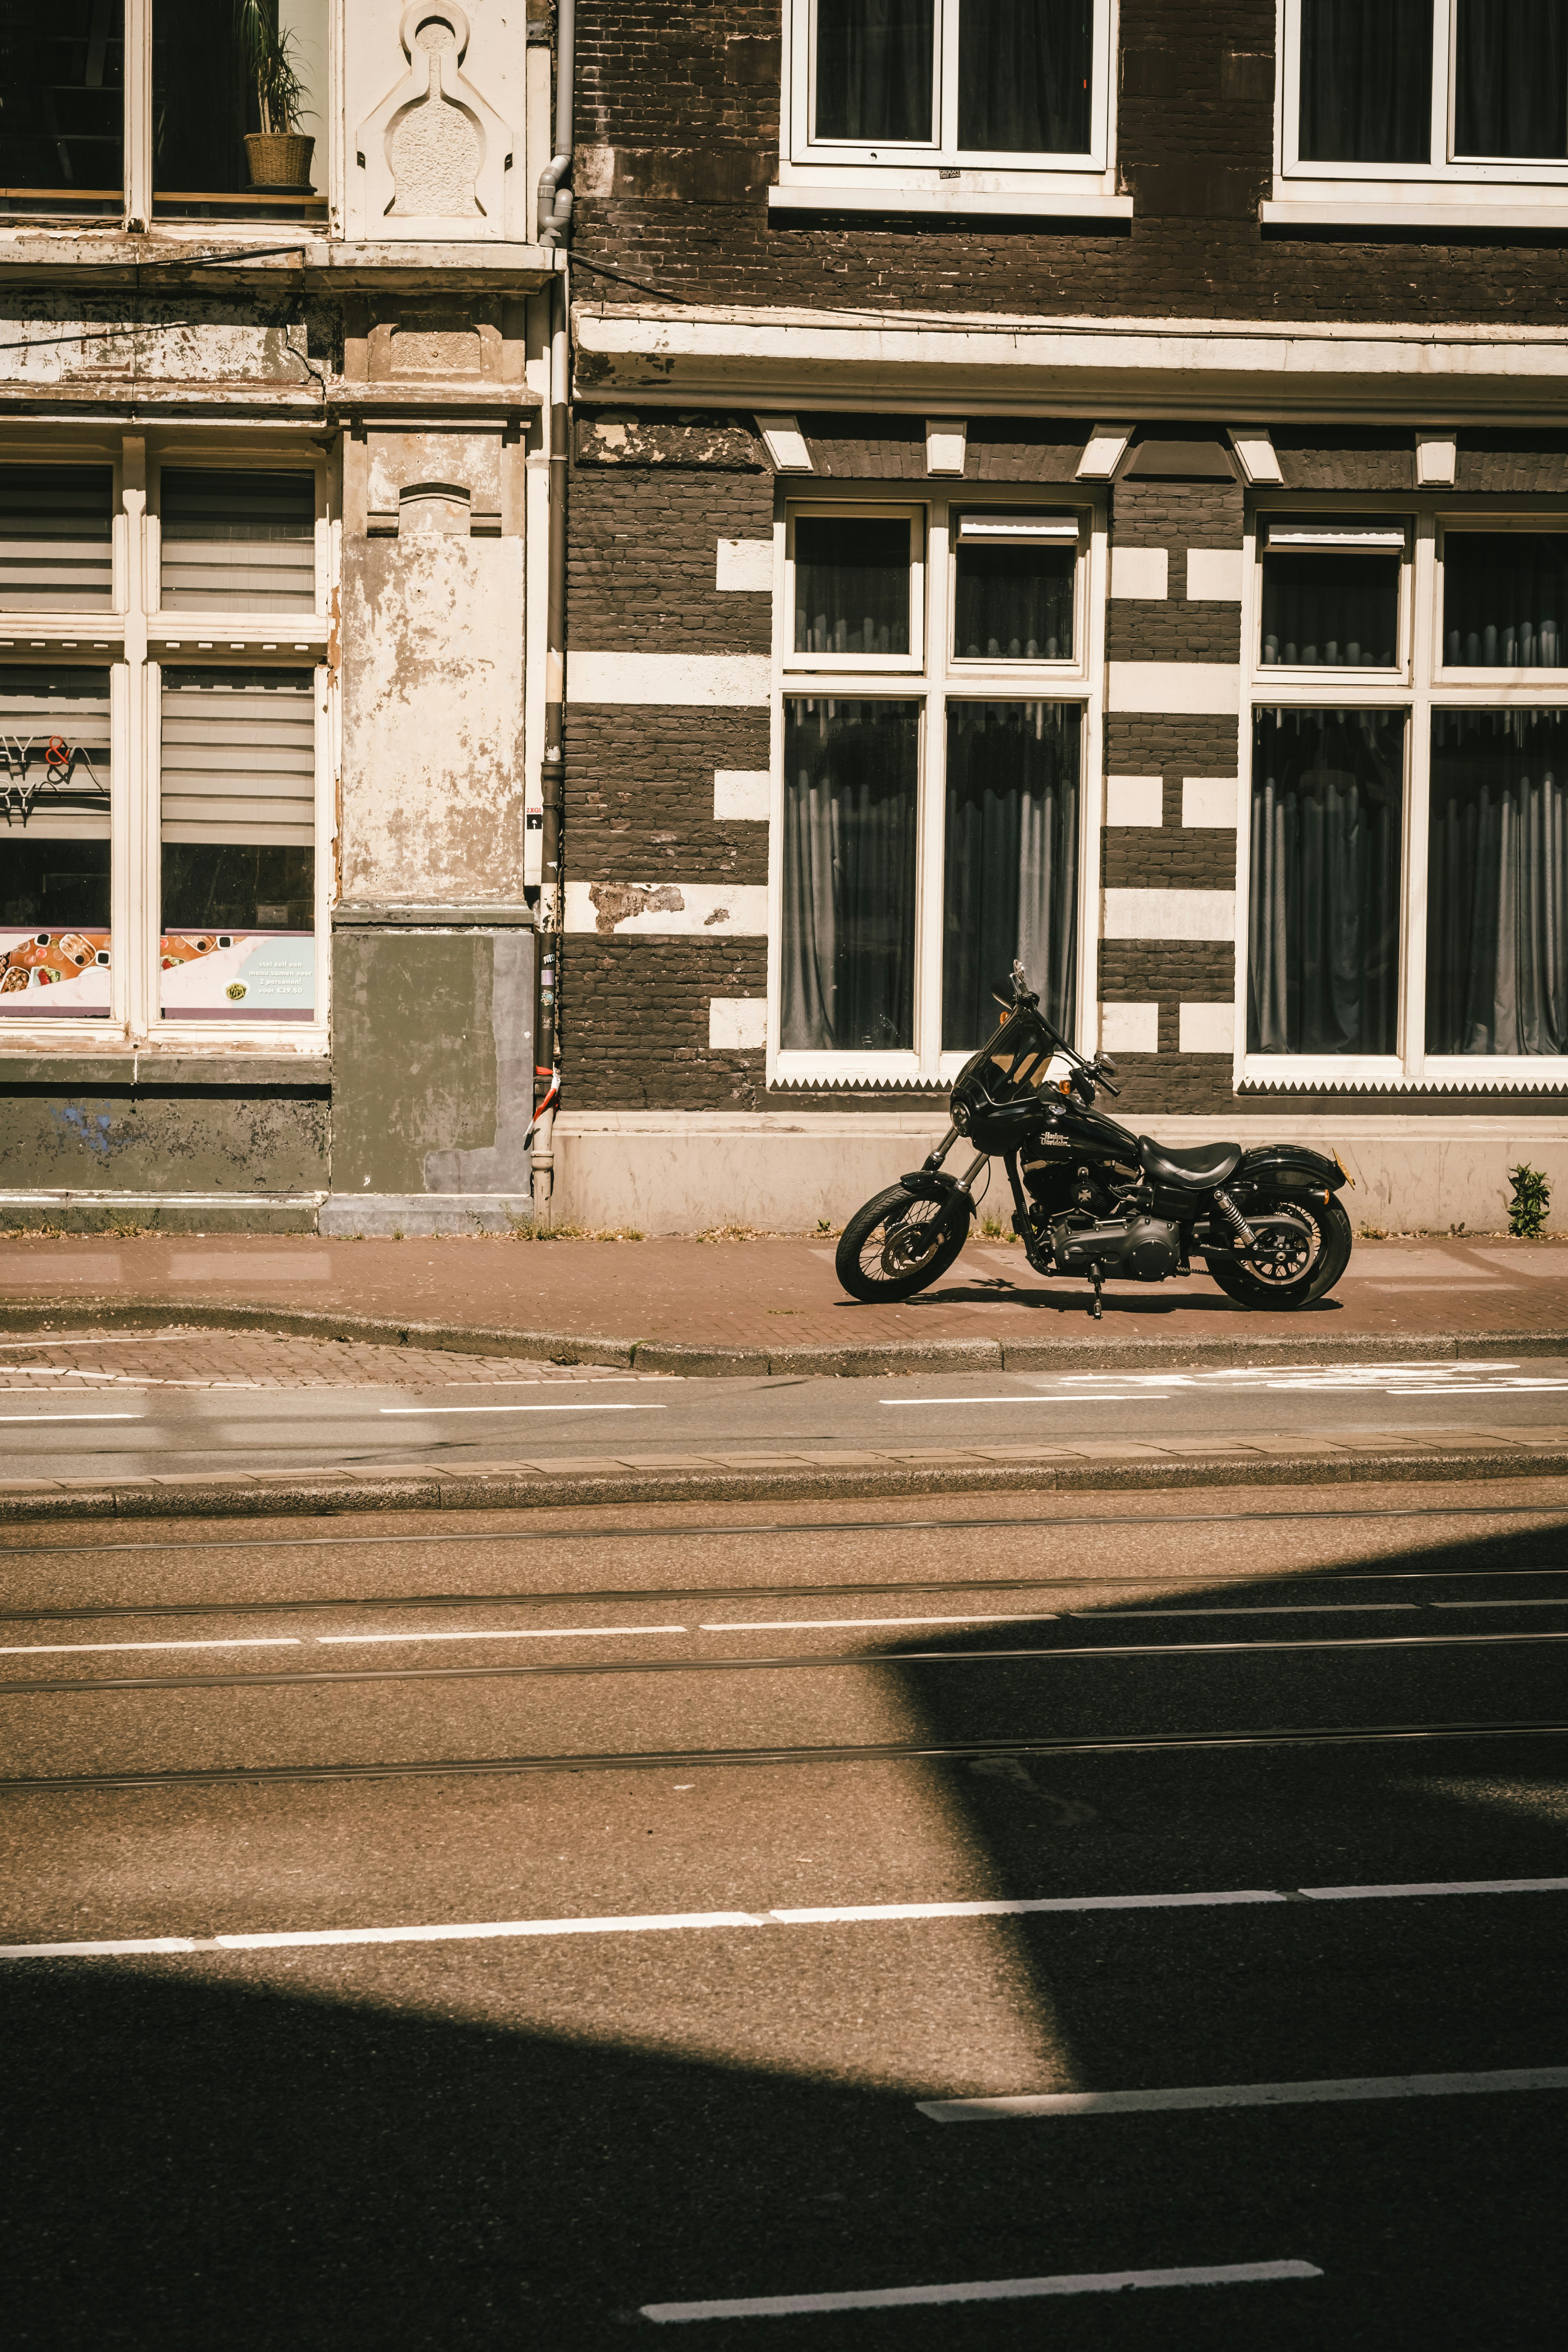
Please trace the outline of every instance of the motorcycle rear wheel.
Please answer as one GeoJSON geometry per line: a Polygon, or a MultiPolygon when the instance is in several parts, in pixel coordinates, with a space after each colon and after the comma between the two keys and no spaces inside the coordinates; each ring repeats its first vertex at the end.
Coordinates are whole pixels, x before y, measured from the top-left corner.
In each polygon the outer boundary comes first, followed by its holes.
{"type": "Polygon", "coordinates": [[[916,1198],[900,1187],[893,1187],[869,1200],[847,1224],[837,1244],[835,1262],[837,1277],[846,1292],[866,1303],[891,1303],[909,1297],[941,1277],[957,1258],[967,1237],[968,1215],[965,1205],[916,1198]]]}
{"type": "Polygon", "coordinates": [[[1290,1217],[1301,1223],[1310,1255],[1299,1270],[1266,1276],[1229,1253],[1205,1255],[1206,1269],[1218,1286],[1237,1303],[1255,1309],[1297,1309],[1312,1303],[1328,1293],[1340,1279],[1349,1263],[1353,1238],[1349,1218],[1339,1201],[1331,1196],[1322,1201],[1292,1196],[1263,1199],[1256,1203],[1260,1213],[1290,1217]]]}

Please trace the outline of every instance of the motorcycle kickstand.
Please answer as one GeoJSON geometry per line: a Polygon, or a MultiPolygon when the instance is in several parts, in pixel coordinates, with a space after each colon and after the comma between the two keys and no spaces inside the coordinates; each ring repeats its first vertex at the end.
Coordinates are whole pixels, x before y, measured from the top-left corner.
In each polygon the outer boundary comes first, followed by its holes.
{"type": "Polygon", "coordinates": [[[1103,1278],[1099,1262],[1095,1262],[1089,1267],[1094,1293],[1089,1313],[1093,1319],[1102,1319],[1101,1294],[1103,1284],[1103,1278]]]}

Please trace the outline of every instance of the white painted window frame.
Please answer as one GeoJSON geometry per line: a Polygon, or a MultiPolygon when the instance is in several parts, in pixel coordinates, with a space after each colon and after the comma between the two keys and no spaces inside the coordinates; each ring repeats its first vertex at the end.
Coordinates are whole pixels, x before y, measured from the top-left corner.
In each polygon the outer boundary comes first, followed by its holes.
{"type": "Polygon", "coordinates": [[[1077,703],[1082,710],[1078,982],[1074,1044],[1087,1054],[1096,1044],[1108,545],[1105,494],[1046,495],[1039,485],[995,486],[955,482],[951,491],[928,491],[921,499],[926,551],[923,667],[805,668],[792,649],[794,618],[788,554],[793,509],[898,513],[912,503],[891,484],[879,500],[855,481],[837,498],[816,484],[809,497],[793,498],[781,483],[775,517],[774,680],[772,714],[767,1082],[773,1086],[935,1087],[954,1077],[973,1051],[943,1051],[941,1044],[946,707],[949,700],[1077,703]],[[919,705],[914,1045],[912,1050],[874,1053],[784,1052],[781,1048],[784,798],[784,701],[815,693],[835,699],[911,700],[919,705]],[[1074,661],[956,660],[952,654],[952,518],[959,511],[1047,508],[1079,517],[1074,661]]]}
{"type": "Polygon", "coordinates": [[[845,203],[853,208],[929,209],[954,212],[1005,210],[1131,216],[1131,202],[1115,191],[1114,90],[1119,0],[1095,0],[1090,147],[1081,154],[1052,155],[962,150],[956,141],[959,12],[963,0],[936,0],[934,20],[933,139],[882,145],[816,137],[814,132],[816,0],[787,0],[781,118],[787,131],[772,204],[845,203]]]}
{"type": "Polygon", "coordinates": [[[0,464],[111,464],[114,473],[112,609],[103,614],[0,614],[0,670],[59,650],[85,667],[110,667],[111,786],[110,1010],[105,1018],[6,1019],[0,1028],[0,1053],[38,1054],[62,1045],[149,1055],[325,1054],[330,1039],[331,936],[341,719],[331,612],[341,554],[340,492],[333,463],[315,443],[291,435],[209,435],[179,426],[116,437],[17,427],[0,434],[0,464]],[[315,1016],[307,1022],[176,1022],[160,1017],[161,674],[170,658],[178,667],[248,665],[312,670],[315,687],[315,1016]],[[161,566],[156,511],[158,478],[165,460],[229,470],[310,470],[316,478],[315,609],[309,613],[159,613],[161,566]]]}
{"type": "MultiPolygon", "coordinates": [[[[124,0],[123,207],[120,226],[131,231],[146,231],[153,219],[153,17],[158,0],[124,0]]],[[[314,163],[318,188],[326,194],[331,234],[341,230],[342,142],[339,128],[342,79],[345,0],[328,0],[328,87],[313,113],[321,124],[314,163]]],[[[164,215],[158,221],[159,234],[214,246],[230,238],[251,245],[267,220],[254,217],[222,220],[184,219],[164,215]]],[[[282,212],[276,222],[280,233],[311,226],[318,235],[327,234],[327,225],[314,218],[304,224],[282,212]]],[[[110,218],[77,219],[72,224],[86,234],[113,226],[110,218]]],[[[28,229],[28,216],[16,215],[4,225],[12,231],[28,229]]]]}
{"type": "Polygon", "coordinates": [[[1264,219],[1307,218],[1314,209],[1326,207],[1331,218],[1354,208],[1368,226],[1393,225],[1437,206],[1459,205],[1482,216],[1507,209],[1557,211],[1568,207],[1568,161],[1468,158],[1456,155],[1454,135],[1457,0],[1434,0],[1433,85],[1429,162],[1425,164],[1302,160],[1300,152],[1300,49],[1302,0],[1277,0],[1276,173],[1272,204],[1264,205],[1264,219]]]}
{"type": "Polygon", "coordinates": [[[922,503],[849,498],[842,500],[809,499],[790,501],[786,515],[785,632],[789,648],[784,656],[785,670],[829,676],[837,674],[917,675],[924,668],[925,584],[925,509],[922,503]],[[909,653],[869,657],[863,653],[826,654],[796,650],[793,647],[795,569],[795,542],[797,521],[829,518],[879,520],[906,519],[909,531],[909,653]]]}
{"type": "Polygon", "coordinates": [[[1236,920],[1236,1084],[1273,1087],[1370,1086],[1398,1091],[1462,1091],[1503,1083],[1551,1093],[1568,1086],[1568,1056],[1462,1056],[1428,1055],[1425,1045],[1427,874],[1431,771],[1431,721],[1434,709],[1568,706],[1568,664],[1554,669],[1449,669],[1443,665],[1442,544],[1445,533],[1463,530],[1568,530],[1568,507],[1521,497],[1486,507],[1452,493],[1415,497],[1279,492],[1249,500],[1245,533],[1242,620],[1244,681],[1239,734],[1236,920]],[[1252,733],[1254,709],[1325,708],[1401,710],[1406,714],[1400,926],[1400,1013],[1397,1050],[1393,1056],[1253,1055],[1247,1050],[1252,733]],[[1307,516],[1315,509],[1322,514],[1405,520],[1411,526],[1400,595],[1406,658],[1398,672],[1262,665],[1260,657],[1263,525],[1271,515],[1307,516]]]}

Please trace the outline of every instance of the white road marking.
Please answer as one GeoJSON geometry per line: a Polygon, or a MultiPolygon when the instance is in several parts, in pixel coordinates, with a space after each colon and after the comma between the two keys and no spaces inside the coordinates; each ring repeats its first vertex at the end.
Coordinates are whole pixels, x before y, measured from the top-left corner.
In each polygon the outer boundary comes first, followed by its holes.
{"type": "Polygon", "coordinates": [[[1179,2288],[1321,2278],[1321,2269],[1304,2261],[1281,2262],[976,2281],[922,2286],[735,2298],[702,2302],[650,2304],[640,2307],[640,2316],[662,2324],[929,2305],[981,2303],[1142,2289],[1179,2288]]]}
{"type": "Polygon", "coordinates": [[[300,1637],[248,1637],[235,1640],[204,1639],[197,1640],[18,1645],[0,1648],[0,1655],[77,1654],[86,1653],[152,1652],[156,1651],[257,1649],[303,1645],[300,1637]]]}
{"type": "Polygon", "coordinates": [[[613,1934],[783,1926],[848,1925],[1026,1916],[1284,1904],[1296,1899],[1339,1901],[1469,1895],[1504,1895],[1568,1892],[1568,1877],[1271,1890],[1257,1889],[780,1908],[755,1914],[736,1910],[648,1915],[606,1915],[546,1919],[454,1923],[274,1932],[200,1939],[174,1937],[0,1945],[0,1959],[114,1957],[164,1951],[176,1953],[613,1934]]]}
{"type": "Polygon", "coordinates": [[[1144,2112],[1275,2106],[1547,2090],[1568,2090],[1568,2065],[1464,2073],[1105,2092],[1072,2092],[915,2102],[920,2111],[940,2123],[1144,2112]]]}
{"type": "Polygon", "coordinates": [[[728,1621],[704,1622],[698,1630],[733,1633],[766,1631],[874,1628],[910,1625],[966,1624],[1010,1624],[1056,1621],[1063,1612],[1004,1614],[990,1612],[959,1615],[876,1617],[837,1620],[728,1621]]]}
{"type": "Polygon", "coordinates": [[[1436,1600],[1426,1605],[1436,1609],[1517,1608],[1562,1607],[1568,1604],[1568,1594],[1545,1597],[1485,1598],[1463,1600],[1436,1600]]]}
{"type": "Polygon", "coordinates": [[[0,1414],[0,1423],[17,1423],[115,1421],[140,1421],[145,1416],[126,1412],[109,1412],[105,1413],[49,1413],[27,1415],[0,1414]]]}
{"type": "MultiPolygon", "coordinates": [[[[1419,1611],[1423,1603],[1403,1602],[1217,1605],[1200,1608],[1142,1609],[1139,1610],[1117,1608],[1107,1611],[1077,1611],[1062,1612],[1074,1618],[1104,1625],[1142,1619],[1199,1618],[1259,1614],[1357,1613],[1419,1611]]],[[[1471,1604],[1450,1602],[1431,1604],[1455,1607],[1471,1604]]]]}
{"type": "Polygon", "coordinates": [[[1479,1384],[1419,1389],[1390,1388],[1383,1391],[1389,1396],[1425,1396],[1428,1397],[1531,1393],[1535,1394],[1568,1389],[1568,1382],[1548,1383],[1532,1383],[1527,1391],[1520,1382],[1499,1381],[1484,1385],[1479,1384]]]}
{"type": "Polygon", "coordinates": [[[1090,1395],[1031,1394],[1027,1395],[994,1395],[972,1397],[904,1398],[879,1400],[882,1406],[910,1408],[934,1406],[978,1405],[1044,1405],[1111,1402],[1152,1402],[1149,1391],[1136,1394],[1097,1391],[1090,1395]]]}
{"type": "Polygon", "coordinates": [[[513,1404],[497,1405],[405,1408],[379,1408],[382,1415],[426,1417],[440,1414],[468,1413],[509,1413],[565,1412],[639,1412],[668,1409],[661,1404],[615,1403],[528,1405],[513,1404]]]}
{"type": "Polygon", "coordinates": [[[689,1630],[680,1624],[546,1629],[484,1629],[470,1631],[416,1632],[317,1636],[319,1645],[347,1645],[438,1642],[471,1642],[495,1640],[574,1638],[682,1633],[689,1630]]]}

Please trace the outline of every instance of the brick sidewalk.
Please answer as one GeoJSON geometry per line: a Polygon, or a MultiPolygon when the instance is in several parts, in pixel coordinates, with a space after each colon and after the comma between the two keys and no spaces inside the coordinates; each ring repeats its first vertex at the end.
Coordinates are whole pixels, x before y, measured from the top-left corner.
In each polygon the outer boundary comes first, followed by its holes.
{"type": "Polygon", "coordinates": [[[1058,1348],[1265,1346],[1285,1339],[1331,1348],[1504,1335],[1568,1342],[1568,1245],[1487,1239],[1362,1244],[1333,1297],[1300,1314],[1248,1312],[1229,1300],[1203,1275],[1158,1286],[1109,1285],[1101,1323],[1089,1318],[1087,1287],[1035,1277],[1016,1248],[973,1240],[947,1280],[903,1307],[868,1307],[843,1296],[832,1269],[832,1243],[796,1238],[706,1243],[688,1239],[534,1244],[499,1238],[348,1242],[300,1237],[0,1238],[0,1328],[82,1330],[153,1307],[170,1321],[196,1324],[237,1309],[276,1318],[342,1318],[478,1333],[557,1335],[580,1346],[610,1341],[598,1361],[625,1361],[627,1347],[739,1350],[761,1362],[801,1350],[918,1349],[924,1342],[974,1342],[977,1360],[994,1360],[997,1342],[1018,1362],[1033,1345],[1058,1348]]]}

